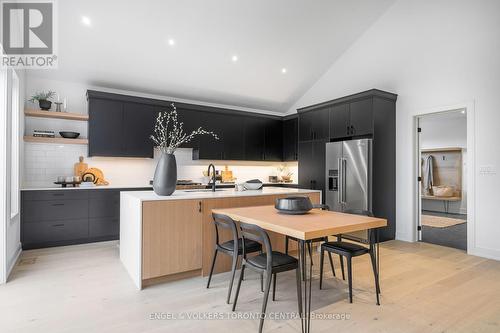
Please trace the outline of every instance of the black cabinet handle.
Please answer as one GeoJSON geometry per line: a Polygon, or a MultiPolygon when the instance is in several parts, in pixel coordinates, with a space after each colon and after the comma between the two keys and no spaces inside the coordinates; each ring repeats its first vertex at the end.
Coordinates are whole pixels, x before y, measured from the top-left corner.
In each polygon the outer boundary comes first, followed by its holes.
{"type": "Polygon", "coordinates": [[[63,206],[66,204],[62,203],[58,203],[56,204],[52,204],[52,206],[63,206]]]}
{"type": "Polygon", "coordinates": [[[354,135],[355,135],[355,131],[356,133],[354,126],[351,126],[351,134],[354,135]]]}
{"type": "Polygon", "coordinates": [[[200,200],[198,204],[199,204],[199,210],[197,211],[202,212],[202,203],[200,200]]]}
{"type": "Polygon", "coordinates": [[[66,224],[55,224],[53,225],[51,226],[53,227],[62,227],[66,224]]]}

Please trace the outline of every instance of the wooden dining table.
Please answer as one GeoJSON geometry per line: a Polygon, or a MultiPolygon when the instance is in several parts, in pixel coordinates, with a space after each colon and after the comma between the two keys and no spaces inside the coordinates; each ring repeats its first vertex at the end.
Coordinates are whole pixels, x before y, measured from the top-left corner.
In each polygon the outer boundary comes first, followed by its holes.
{"type": "MultiPolygon", "coordinates": [[[[299,240],[299,260],[303,271],[302,306],[301,320],[302,332],[308,333],[311,329],[311,295],[312,265],[311,261],[306,254],[306,244],[311,242],[312,239],[371,229],[376,229],[387,226],[387,220],[382,218],[364,216],[324,210],[314,209],[303,215],[294,215],[279,213],[272,205],[247,207],[218,209],[211,210],[215,213],[227,215],[236,221],[258,225],[265,230],[293,237],[299,240]]],[[[379,259],[377,253],[376,258],[377,268],[379,259]]]]}

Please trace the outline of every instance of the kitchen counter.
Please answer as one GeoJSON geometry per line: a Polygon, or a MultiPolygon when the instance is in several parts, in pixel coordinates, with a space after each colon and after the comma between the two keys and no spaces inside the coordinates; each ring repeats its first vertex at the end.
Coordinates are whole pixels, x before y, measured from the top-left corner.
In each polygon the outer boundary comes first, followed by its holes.
{"type": "Polygon", "coordinates": [[[54,185],[55,186],[37,187],[25,187],[20,190],[22,191],[32,191],[55,190],[89,190],[112,189],[126,189],[145,188],[143,189],[151,188],[152,190],[152,186],[148,184],[149,185],[108,185],[89,187],[66,187],[64,188],[59,185],[60,186],[54,185]]]}
{"type": "Polygon", "coordinates": [[[151,191],[137,191],[129,192],[125,191],[121,193],[122,199],[125,195],[131,199],[142,201],[153,201],[193,199],[210,199],[234,197],[257,196],[284,194],[296,194],[316,192],[320,193],[322,191],[316,190],[312,190],[278,187],[264,187],[260,190],[254,190],[236,191],[232,188],[226,189],[217,189],[214,193],[210,189],[194,190],[177,190],[170,196],[160,196],[151,191]]]}
{"type": "MultiPolygon", "coordinates": [[[[265,187],[260,190],[235,191],[234,189],[222,189],[215,192],[203,190],[177,190],[170,196],[158,196],[152,191],[122,191],[120,195],[120,259],[138,289],[152,284],[196,276],[206,276],[210,270],[215,240],[212,216],[212,210],[221,208],[244,207],[274,204],[276,199],[292,195],[302,195],[310,197],[313,203],[321,203],[321,191],[279,187],[265,187]]],[[[214,272],[224,272],[230,270],[230,260],[221,255],[217,260],[214,272]]],[[[278,251],[284,251],[284,238],[278,234],[269,233],[273,248],[278,251]]],[[[221,233],[221,242],[228,240],[228,233],[221,233]]],[[[290,250],[294,250],[292,243],[290,250]]]]}

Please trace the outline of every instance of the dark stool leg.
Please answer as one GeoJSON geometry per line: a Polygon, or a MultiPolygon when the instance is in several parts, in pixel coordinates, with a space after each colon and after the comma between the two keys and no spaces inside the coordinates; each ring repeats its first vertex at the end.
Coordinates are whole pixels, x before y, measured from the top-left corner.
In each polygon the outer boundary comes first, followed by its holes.
{"type": "Polygon", "coordinates": [[[259,329],[259,333],[262,333],[266,310],[271,284],[272,272],[270,271],[266,271],[266,282],[263,302],[261,314],[262,313],[260,320],[259,329]]]}
{"type": "Polygon", "coordinates": [[[207,284],[207,288],[209,288],[213,272],[216,260],[217,254],[217,249],[215,249],[215,250],[211,267],[207,284]]]}
{"type": "Polygon", "coordinates": [[[380,289],[379,284],[379,280],[376,263],[375,256],[373,249],[370,252],[371,261],[374,274],[376,291],[376,295],[377,305],[380,305],[379,298],[380,289]]]}
{"type": "Polygon", "coordinates": [[[347,261],[348,276],[349,294],[349,300],[351,304],[352,302],[352,258],[349,256],[346,257],[347,261]]]}
{"type": "Polygon", "coordinates": [[[328,252],[329,260],[332,271],[334,277],[336,277],[335,269],[334,266],[332,256],[330,252],[328,252]]]}
{"type": "Polygon", "coordinates": [[[242,281],[244,276],[245,264],[242,264],[241,269],[240,276],[238,282],[238,283],[234,300],[233,304],[232,311],[235,311],[236,306],[242,281]]]}
{"type": "Polygon", "coordinates": [[[345,279],[344,263],[343,257],[341,254],[339,257],[341,266],[342,278],[344,281],[345,279]]]}
{"type": "Polygon", "coordinates": [[[288,254],[289,250],[289,237],[287,236],[285,236],[285,254],[289,255],[288,254]]]}
{"type": "Polygon", "coordinates": [[[272,300],[275,301],[276,287],[277,274],[275,274],[277,273],[273,274],[273,289],[272,300]]]}
{"type": "Polygon", "coordinates": [[[323,275],[324,256],[324,251],[323,247],[321,247],[320,260],[320,276],[319,287],[320,291],[322,289],[323,275]]]}
{"type": "Polygon", "coordinates": [[[234,281],[235,274],[237,266],[238,260],[238,252],[235,251],[233,255],[232,266],[232,272],[230,281],[229,286],[227,298],[226,303],[229,304],[230,302],[230,298],[234,281]]]}

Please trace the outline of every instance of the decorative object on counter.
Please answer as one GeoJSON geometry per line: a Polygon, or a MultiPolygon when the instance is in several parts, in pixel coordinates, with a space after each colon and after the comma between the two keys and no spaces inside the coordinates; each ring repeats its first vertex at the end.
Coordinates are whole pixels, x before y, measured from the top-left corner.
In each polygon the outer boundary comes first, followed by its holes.
{"type": "Polygon", "coordinates": [[[54,138],[55,136],[55,135],[54,131],[46,130],[35,130],[37,129],[33,130],[33,137],[41,137],[54,138]]]}
{"type": "Polygon", "coordinates": [[[66,188],[68,186],[76,187],[80,185],[81,181],[81,178],[78,176],[58,176],[56,182],[53,184],[60,185],[64,188],[66,188]]]}
{"type": "Polygon", "coordinates": [[[81,177],[88,168],[88,164],[86,163],[84,163],[84,157],[82,156],[79,157],[79,162],[74,164],[74,175],[77,176],[81,177]]]}
{"type": "Polygon", "coordinates": [[[109,182],[106,181],[104,177],[103,173],[100,169],[96,168],[90,168],[86,170],[85,170],[82,175],[81,177],[84,183],[85,182],[92,182],[96,185],[109,185],[109,182]]]}
{"type": "Polygon", "coordinates": [[[184,132],[183,126],[183,122],[178,122],[176,106],[172,103],[172,110],[160,112],[157,117],[153,135],[150,136],[157,148],[161,149],[162,155],[157,165],[154,176],[153,185],[154,192],[159,195],[163,195],[167,196],[172,194],[176,189],[177,177],[177,170],[176,161],[174,153],[180,145],[189,142],[199,135],[211,135],[218,141],[218,136],[211,131],[207,131],[200,127],[189,134],[184,132]]]}
{"type": "Polygon", "coordinates": [[[61,131],[58,133],[62,136],[60,137],[71,139],[75,139],[79,137],[80,133],[76,132],[68,131],[61,131]]]}
{"type": "Polygon", "coordinates": [[[243,183],[238,183],[240,184],[235,184],[235,191],[244,191],[246,190],[245,187],[243,183]]]}
{"type": "Polygon", "coordinates": [[[294,215],[300,215],[308,213],[313,207],[313,205],[309,197],[305,196],[290,196],[292,197],[280,198],[276,199],[275,207],[280,213],[294,215]]]}
{"type": "Polygon", "coordinates": [[[280,165],[277,169],[278,173],[278,177],[280,177],[282,182],[288,183],[292,182],[291,176],[293,175],[293,172],[289,171],[288,167],[285,165],[280,165]]]}
{"type": "Polygon", "coordinates": [[[235,179],[237,178],[233,177],[233,172],[229,170],[228,166],[226,165],[223,171],[221,171],[222,183],[233,183],[237,180],[235,179]]]}
{"type": "Polygon", "coordinates": [[[55,92],[48,90],[50,91],[44,92],[46,91],[40,91],[36,93],[31,97],[29,101],[33,103],[35,103],[35,101],[39,101],[38,102],[40,109],[48,111],[51,107],[52,103],[50,100],[55,94],[55,92]]]}
{"type": "Polygon", "coordinates": [[[250,190],[259,190],[262,188],[263,184],[260,180],[256,179],[252,179],[244,183],[244,185],[245,189],[250,190]]]}
{"type": "Polygon", "coordinates": [[[272,183],[276,183],[280,182],[278,180],[278,176],[269,176],[269,182],[272,183]]]}

